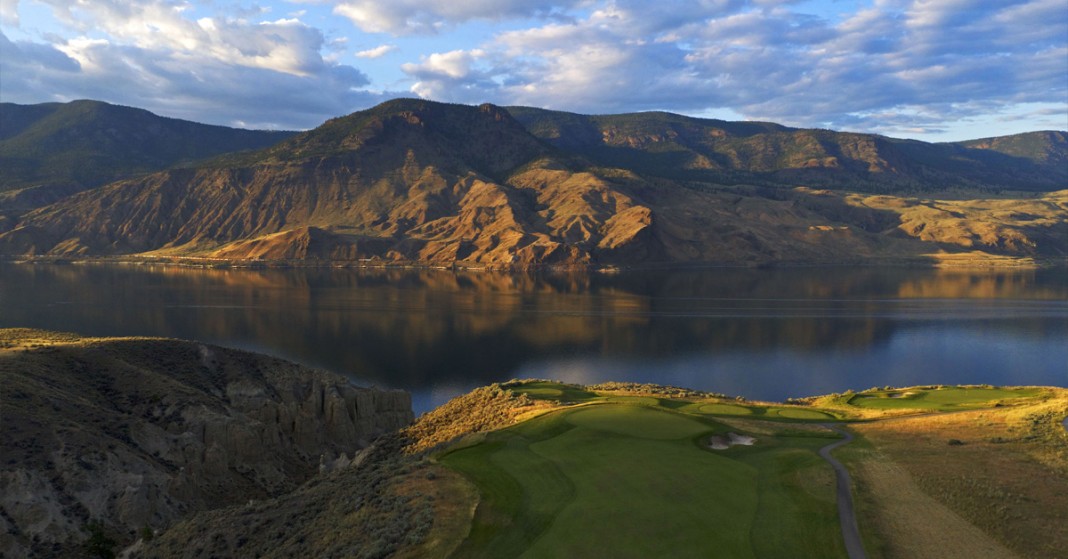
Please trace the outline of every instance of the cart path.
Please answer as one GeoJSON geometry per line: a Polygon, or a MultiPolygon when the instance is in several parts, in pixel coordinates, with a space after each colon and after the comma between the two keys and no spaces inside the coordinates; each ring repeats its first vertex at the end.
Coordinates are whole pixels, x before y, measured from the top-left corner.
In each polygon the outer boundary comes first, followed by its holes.
{"type": "Polygon", "coordinates": [[[833,424],[823,424],[823,426],[843,435],[844,438],[819,449],[818,454],[832,466],[836,473],[837,503],[842,534],[849,559],[867,559],[858,527],[851,490],[852,483],[849,472],[838,460],[831,456],[831,452],[839,447],[849,443],[854,439],[853,434],[833,424]]]}

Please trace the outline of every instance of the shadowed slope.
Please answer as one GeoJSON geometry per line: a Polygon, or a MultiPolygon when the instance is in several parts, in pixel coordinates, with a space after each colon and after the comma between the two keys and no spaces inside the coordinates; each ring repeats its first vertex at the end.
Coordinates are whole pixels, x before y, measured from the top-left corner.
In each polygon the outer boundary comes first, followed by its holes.
{"type": "Polygon", "coordinates": [[[266,147],[289,137],[294,133],[235,129],[161,117],[144,110],[93,101],[82,100],[63,104],[49,103],[34,105],[0,104],[0,166],[5,170],[0,177],[0,192],[38,186],[46,190],[91,188],[111,181],[229,152],[266,147]]]}

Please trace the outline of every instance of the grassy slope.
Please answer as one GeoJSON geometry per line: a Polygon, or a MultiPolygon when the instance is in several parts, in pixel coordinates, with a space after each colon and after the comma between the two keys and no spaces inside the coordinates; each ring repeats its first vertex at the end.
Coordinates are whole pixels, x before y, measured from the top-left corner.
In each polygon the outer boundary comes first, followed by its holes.
{"type": "Polygon", "coordinates": [[[440,458],[442,463],[468,477],[479,489],[481,498],[469,534],[453,557],[636,556],[780,557],[784,554],[827,557],[843,555],[833,497],[833,472],[814,452],[830,440],[817,421],[851,420],[861,439],[838,453],[854,471],[860,524],[872,557],[976,557],[1054,557],[1052,550],[1063,549],[1068,495],[1068,438],[1058,422],[1068,411],[1068,393],[1057,388],[921,387],[827,396],[798,407],[729,400],[712,395],[670,394],[635,387],[605,391],[546,382],[530,382],[509,387],[529,397],[569,404],[546,414],[544,406],[528,415],[534,417],[457,446],[440,458]],[[699,444],[707,435],[731,431],[749,433],[760,439],[756,445],[713,453],[699,444]]]}

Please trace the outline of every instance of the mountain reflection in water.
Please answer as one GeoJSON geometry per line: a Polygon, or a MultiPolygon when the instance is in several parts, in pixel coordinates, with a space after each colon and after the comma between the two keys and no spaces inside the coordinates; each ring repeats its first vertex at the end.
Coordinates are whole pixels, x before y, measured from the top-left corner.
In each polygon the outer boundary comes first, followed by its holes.
{"type": "Polygon", "coordinates": [[[770,400],[874,386],[926,383],[1068,384],[1068,278],[1064,270],[985,272],[980,273],[882,268],[719,269],[615,274],[553,273],[536,274],[468,273],[434,270],[364,270],[330,269],[247,270],[118,265],[11,265],[0,265],[0,327],[27,326],[102,336],[141,335],[186,338],[265,352],[346,374],[358,382],[411,389],[419,412],[471,387],[516,377],[548,377],[577,382],[620,380],[673,384],[770,400]]]}

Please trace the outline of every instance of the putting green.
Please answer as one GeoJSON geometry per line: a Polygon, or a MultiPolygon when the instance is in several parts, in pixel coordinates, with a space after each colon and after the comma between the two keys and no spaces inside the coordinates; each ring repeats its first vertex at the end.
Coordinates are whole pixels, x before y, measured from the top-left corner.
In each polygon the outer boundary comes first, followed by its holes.
{"type": "Polygon", "coordinates": [[[575,386],[552,382],[539,382],[529,382],[509,387],[513,392],[526,394],[532,398],[539,399],[573,401],[584,401],[597,398],[596,394],[587,391],[575,386]]]}
{"type": "Polygon", "coordinates": [[[743,406],[731,404],[714,403],[700,406],[699,411],[701,413],[713,415],[752,415],[752,410],[743,406]]]}
{"type": "Polygon", "coordinates": [[[668,440],[675,439],[689,439],[712,429],[708,425],[682,415],[674,414],[645,407],[630,405],[596,405],[569,413],[566,420],[573,425],[597,431],[615,433],[639,438],[668,440]]]}
{"type": "Polygon", "coordinates": [[[518,390],[520,389],[514,390],[519,393],[524,393],[533,398],[538,399],[552,399],[557,400],[563,397],[563,391],[557,388],[551,387],[529,387],[518,390]]]}

